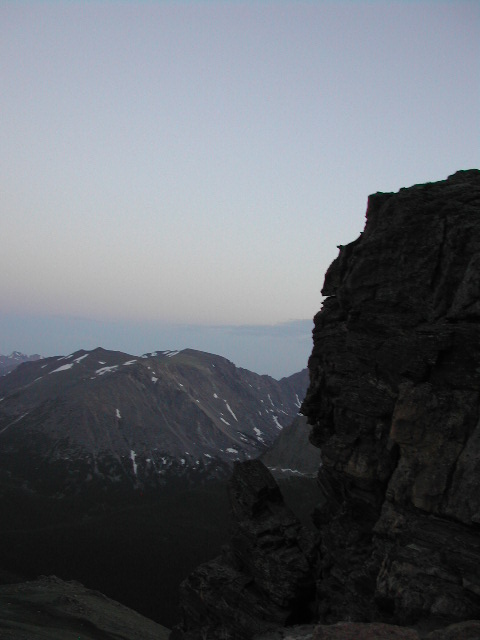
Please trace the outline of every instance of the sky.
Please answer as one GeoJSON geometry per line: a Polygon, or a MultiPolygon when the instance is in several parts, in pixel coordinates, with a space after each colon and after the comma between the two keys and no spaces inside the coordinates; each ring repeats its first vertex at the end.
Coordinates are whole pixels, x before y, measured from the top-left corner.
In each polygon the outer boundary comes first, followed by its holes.
{"type": "Polygon", "coordinates": [[[306,366],[311,347],[312,318],[321,307],[321,289],[326,269],[338,253],[337,246],[354,240],[364,228],[367,195],[446,178],[457,170],[480,167],[480,3],[472,1],[223,1],[0,2],[0,354],[16,350],[48,356],[101,346],[136,354],[162,349],[197,348],[224,355],[240,366],[280,378],[306,366]]]}

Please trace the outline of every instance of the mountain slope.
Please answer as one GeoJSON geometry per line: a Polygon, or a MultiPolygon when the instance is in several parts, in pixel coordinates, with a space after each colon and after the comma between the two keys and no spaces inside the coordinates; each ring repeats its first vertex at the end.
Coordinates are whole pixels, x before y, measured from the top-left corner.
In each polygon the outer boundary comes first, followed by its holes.
{"type": "Polygon", "coordinates": [[[309,442],[309,435],[312,427],[307,424],[307,419],[303,416],[298,416],[293,422],[282,430],[273,444],[261,457],[262,462],[269,468],[275,478],[279,478],[296,475],[316,478],[321,462],[321,455],[320,450],[309,442]]]}
{"type": "Polygon", "coordinates": [[[32,582],[0,586],[0,637],[5,640],[99,640],[167,640],[170,631],[165,628],[95,591],[88,590],[76,582],[65,582],[51,575],[32,582]]]}
{"type": "Polygon", "coordinates": [[[17,351],[13,351],[10,355],[0,355],[0,376],[6,375],[8,373],[13,370],[23,362],[34,361],[38,360],[43,358],[38,354],[30,355],[30,356],[17,351]]]}
{"type": "Polygon", "coordinates": [[[92,351],[79,351],[68,356],[50,358],[22,364],[0,381],[0,462],[3,473],[30,486],[64,491],[76,490],[86,483],[143,486],[157,486],[170,477],[191,476],[208,477],[225,475],[234,461],[255,457],[271,445],[281,429],[294,419],[307,388],[308,375],[306,370],[280,381],[239,368],[225,358],[193,350],[155,352],[138,357],[99,348],[92,351]]]}

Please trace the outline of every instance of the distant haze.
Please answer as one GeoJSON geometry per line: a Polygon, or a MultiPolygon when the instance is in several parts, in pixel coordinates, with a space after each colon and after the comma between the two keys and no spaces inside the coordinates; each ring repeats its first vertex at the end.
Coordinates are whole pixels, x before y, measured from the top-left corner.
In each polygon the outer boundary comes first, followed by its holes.
{"type": "Polygon", "coordinates": [[[0,4],[0,49],[2,88],[0,127],[0,298],[2,351],[18,350],[48,354],[98,346],[136,352],[187,346],[214,351],[258,372],[292,372],[304,366],[310,350],[310,329],[303,331],[321,305],[320,291],[325,270],[337,254],[337,245],[352,242],[363,228],[367,196],[375,191],[394,191],[417,183],[444,179],[455,171],[480,166],[480,3],[457,0],[453,2],[296,2],[68,2],[4,2],[0,4]]]}

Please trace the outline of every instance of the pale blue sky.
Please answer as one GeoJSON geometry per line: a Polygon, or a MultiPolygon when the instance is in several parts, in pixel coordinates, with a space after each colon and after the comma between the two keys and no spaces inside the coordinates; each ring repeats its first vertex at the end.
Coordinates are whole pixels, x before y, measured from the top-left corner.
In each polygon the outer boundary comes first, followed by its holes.
{"type": "MultiPolygon", "coordinates": [[[[443,179],[456,170],[480,166],[480,6],[479,2],[424,2],[0,2],[0,238],[0,354],[15,349],[57,354],[82,346],[72,327],[71,349],[59,337],[58,321],[125,328],[110,347],[133,352],[142,326],[192,326],[266,325],[311,319],[320,307],[324,271],[337,253],[336,245],[354,240],[363,228],[367,194],[443,179]]],[[[184,346],[161,341],[176,338],[168,330],[144,351],[184,346]]]]}

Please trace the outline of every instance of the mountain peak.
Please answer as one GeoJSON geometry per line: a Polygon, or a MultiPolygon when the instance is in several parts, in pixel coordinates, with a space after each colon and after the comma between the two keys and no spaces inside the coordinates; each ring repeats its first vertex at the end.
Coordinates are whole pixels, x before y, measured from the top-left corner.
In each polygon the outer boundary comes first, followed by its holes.
{"type": "Polygon", "coordinates": [[[55,477],[48,482],[55,485],[61,472],[71,490],[86,482],[93,484],[124,484],[132,486],[157,486],[173,476],[205,478],[227,474],[234,461],[257,457],[274,441],[280,431],[295,418],[308,383],[307,371],[279,381],[239,368],[221,356],[191,349],[157,351],[139,356],[98,348],[90,351],[80,350],[65,356],[57,356],[25,364],[0,380],[0,454],[4,470],[20,476],[28,471],[27,481],[33,485],[45,475],[43,470],[56,468],[55,477]],[[31,463],[25,468],[11,452],[24,450],[27,439],[32,444],[31,463]]]}

